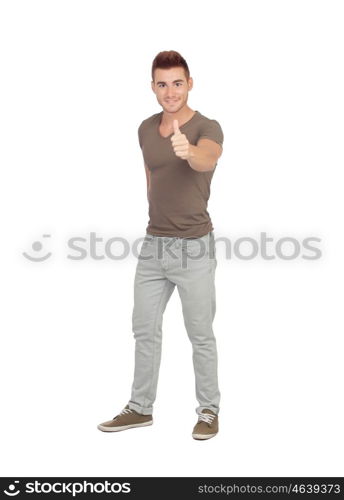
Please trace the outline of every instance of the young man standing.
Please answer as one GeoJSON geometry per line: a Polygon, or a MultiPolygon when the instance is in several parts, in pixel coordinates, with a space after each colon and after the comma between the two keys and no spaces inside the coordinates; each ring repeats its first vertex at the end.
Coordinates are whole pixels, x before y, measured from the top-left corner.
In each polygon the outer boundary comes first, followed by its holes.
{"type": "Polygon", "coordinates": [[[102,431],[118,431],[152,424],[153,405],[156,395],[161,355],[163,313],[176,285],[181,299],[185,327],[192,346],[197,398],[199,405],[196,409],[198,420],[192,432],[193,439],[207,439],[217,435],[220,394],[218,386],[216,341],[212,327],[216,309],[215,290],[215,270],[217,265],[213,227],[207,208],[211,181],[218,159],[222,155],[223,133],[218,121],[206,117],[188,106],[188,92],[192,89],[193,83],[186,61],[177,51],[166,51],[158,53],[153,62],[151,87],[163,111],[153,115],[143,121],[138,128],[139,143],[142,150],[147,180],[147,195],[149,203],[149,221],[137,265],[134,286],[134,306],[132,318],[135,342],[135,369],[131,397],[126,407],[113,419],[97,426],[102,431]]]}

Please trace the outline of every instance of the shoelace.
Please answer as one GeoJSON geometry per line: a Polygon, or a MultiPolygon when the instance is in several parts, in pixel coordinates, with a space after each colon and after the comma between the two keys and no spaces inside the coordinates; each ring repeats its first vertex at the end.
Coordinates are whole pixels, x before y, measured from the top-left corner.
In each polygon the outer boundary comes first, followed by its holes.
{"type": "Polygon", "coordinates": [[[198,423],[199,422],[203,421],[209,424],[211,424],[216,415],[215,415],[208,413],[203,413],[199,415],[198,423]]]}
{"type": "Polygon", "coordinates": [[[133,410],[129,408],[124,408],[121,412],[120,414],[125,414],[134,412],[133,411],[133,410]]]}
{"type": "Polygon", "coordinates": [[[134,411],[128,408],[124,408],[120,413],[120,414],[115,416],[114,419],[115,419],[121,415],[131,413],[134,411]]]}

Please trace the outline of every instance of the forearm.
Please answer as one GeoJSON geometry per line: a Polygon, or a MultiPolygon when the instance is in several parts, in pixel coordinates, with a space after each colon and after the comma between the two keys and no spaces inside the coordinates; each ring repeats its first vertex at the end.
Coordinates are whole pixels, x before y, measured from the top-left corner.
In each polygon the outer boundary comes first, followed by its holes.
{"type": "Polygon", "coordinates": [[[202,172],[210,171],[214,169],[217,160],[214,160],[214,156],[204,149],[198,146],[190,145],[189,147],[190,155],[187,160],[191,168],[197,171],[202,172]]]}

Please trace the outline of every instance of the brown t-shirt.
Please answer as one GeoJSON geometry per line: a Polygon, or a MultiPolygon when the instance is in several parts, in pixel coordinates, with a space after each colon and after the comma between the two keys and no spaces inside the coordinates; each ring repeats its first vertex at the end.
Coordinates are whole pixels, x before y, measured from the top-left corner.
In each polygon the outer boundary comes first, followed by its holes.
{"type": "MultiPolygon", "coordinates": [[[[200,237],[205,235],[214,229],[207,208],[208,201],[210,194],[210,184],[215,170],[204,172],[199,172],[193,169],[187,161],[176,156],[173,149],[171,139],[173,132],[168,137],[164,137],[160,134],[159,127],[163,113],[162,111],[144,120],[138,128],[139,143],[143,153],[144,161],[150,172],[150,187],[148,195],[149,205],[149,220],[146,232],[150,234],[159,236],[200,237]]],[[[215,120],[207,118],[196,110],[191,119],[179,127],[181,132],[185,134],[190,144],[195,145],[201,137],[211,139],[222,146],[224,137],[220,124],[215,120]]]]}

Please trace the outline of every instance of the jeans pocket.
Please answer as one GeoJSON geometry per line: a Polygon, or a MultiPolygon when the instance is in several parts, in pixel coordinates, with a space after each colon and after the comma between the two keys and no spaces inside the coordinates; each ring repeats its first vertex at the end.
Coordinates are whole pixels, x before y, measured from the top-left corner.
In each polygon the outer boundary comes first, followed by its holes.
{"type": "Polygon", "coordinates": [[[206,242],[200,238],[200,239],[185,240],[182,245],[183,245],[183,250],[185,254],[186,255],[194,259],[201,259],[206,255],[208,254],[208,248],[206,242]]]}

